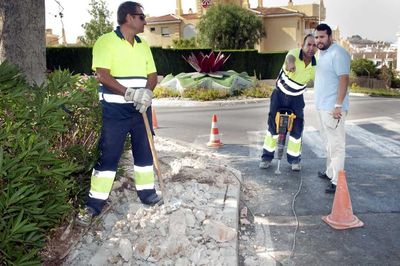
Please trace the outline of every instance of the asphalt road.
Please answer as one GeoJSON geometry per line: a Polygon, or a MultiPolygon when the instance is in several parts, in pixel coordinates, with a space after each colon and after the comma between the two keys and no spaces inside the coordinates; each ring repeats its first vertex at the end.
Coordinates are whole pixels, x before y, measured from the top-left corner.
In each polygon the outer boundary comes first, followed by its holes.
{"type": "MultiPolygon", "coordinates": [[[[159,106],[155,105],[157,117],[160,128],[156,133],[162,136],[169,137],[185,141],[191,143],[197,143],[200,138],[209,137],[212,115],[216,114],[218,118],[218,126],[221,136],[222,141],[227,144],[248,144],[248,132],[257,131],[261,131],[266,129],[267,114],[269,109],[269,99],[265,100],[260,100],[259,103],[237,104],[232,105],[224,104],[211,106],[203,105],[176,107],[159,106]]],[[[351,106],[347,120],[355,120],[366,119],[361,124],[367,124],[371,121],[383,120],[383,122],[392,120],[397,122],[400,118],[400,99],[352,96],[351,99],[351,106]]],[[[306,101],[305,116],[305,127],[311,126],[318,129],[318,124],[313,103],[313,94],[308,92],[305,96],[306,101]]],[[[376,128],[376,134],[382,133],[376,128]]],[[[399,129],[399,127],[392,129],[395,130],[399,129]]]]}
{"type": "Polygon", "coordinates": [[[257,185],[257,192],[255,197],[244,202],[254,215],[253,219],[259,226],[254,228],[255,237],[263,240],[264,250],[260,256],[268,257],[271,265],[287,264],[304,265],[400,265],[400,126],[400,99],[352,96],[350,100],[351,107],[346,123],[346,175],[354,213],[366,224],[363,228],[341,231],[333,230],[320,219],[331,212],[333,196],[323,193],[327,182],[316,177],[316,171],[324,168],[325,157],[318,131],[318,125],[312,99],[312,93],[307,93],[305,114],[306,126],[303,136],[302,169],[301,173],[293,173],[286,161],[282,160],[281,175],[274,174],[275,162],[272,169],[262,170],[258,168],[258,164],[269,105],[269,100],[248,104],[227,104],[210,106],[164,107],[155,105],[158,123],[160,128],[155,131],[157,135],[177,139],[205,149],[209,137],[212,113],[218,115],[218,125],[224,147],[214,151],[229,157],[233,166],[242,172],[244,180],[257,185]],[[295,208],[300,225],[296,238],[294,257],[289,257],[294,240],[295,222],[291,206],[293,196],[298,190],[301,183],[301,188],[295,203],[295,208]]]}

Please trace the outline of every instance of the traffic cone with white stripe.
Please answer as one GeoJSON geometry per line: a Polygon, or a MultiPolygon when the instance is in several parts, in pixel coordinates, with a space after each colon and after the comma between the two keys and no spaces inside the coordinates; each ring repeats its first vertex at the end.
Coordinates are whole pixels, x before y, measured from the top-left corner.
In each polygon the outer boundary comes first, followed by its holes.
{"type": "Polygon", "coordinates": [[[224,144],[222,144],[220,139],[219,132],[217,124],[217,116],[214,114],[212,118],[212,120],[210,136],[209,142],[207,144],[208,147],[217,148],[221,147],[224,144]]]}

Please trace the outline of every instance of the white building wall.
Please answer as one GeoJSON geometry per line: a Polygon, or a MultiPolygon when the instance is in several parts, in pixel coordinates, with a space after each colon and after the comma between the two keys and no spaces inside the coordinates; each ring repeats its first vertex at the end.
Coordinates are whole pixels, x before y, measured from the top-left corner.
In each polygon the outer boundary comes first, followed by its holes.
{"type": "Polygon", "coordinates": [[[396,69],[399,73],[400,71],[400,32],[398,33],[397,34],[397,65],[396,69]]]}

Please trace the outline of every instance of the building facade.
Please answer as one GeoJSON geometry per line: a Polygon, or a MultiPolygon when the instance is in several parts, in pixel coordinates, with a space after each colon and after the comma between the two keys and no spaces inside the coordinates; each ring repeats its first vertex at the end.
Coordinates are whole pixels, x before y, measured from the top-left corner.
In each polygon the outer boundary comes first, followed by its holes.
{"type": "Polygon", "coordinates": [[[256,48],[261,52],[281,52],[301,46],[304,36],[309,33],[318,25],[319,21],[323,21],[325,18],[326,11],[322,0],[318,3],[297,5],[290,0],[287,6],[277,7],[263,7],[263,0],[258,0],[258,4],[256,8],[250,8],[249,0],[196,0],[196,12],[191,8],[185,13],[182,9],[182,4],[181,0],[176,0],[176,9],[175,14],[169,14],[157,17],[148,17],[144,33],[141,35],[153,46],[171,47],[174,39],[189,39],[197,35],[196,26],[200,19],[211,5],[226,4],[234,4],[249,9],[262,19],[266,34],[260,41],[256,48]]]}
{"type": "Polygon", "coordinates": [[[366,59],[371,61],[375,64],[378,69],[384,66],[394,69],[396,69],[396,64],[398,67],[397,49],[396,45],[387,42],[379,41],[373,41],[365,39],[358,35],[354,35],[354,36],[341,40],[341,44],[350,54],[352,59],[366,59]]]}
{"type": "Polygon", "coordinates": [[[396,69],[399,75],[400,75],[400,32],[399,32],[396,34],[397,38],[397,60],[396,69]]]}
{"type": "Polygon", "coordinates": [[[52,29],[47,29],[46,28],[45,33],[46,46],[52,46],[59,45],[59,36],[53,33],[52,29]]]}

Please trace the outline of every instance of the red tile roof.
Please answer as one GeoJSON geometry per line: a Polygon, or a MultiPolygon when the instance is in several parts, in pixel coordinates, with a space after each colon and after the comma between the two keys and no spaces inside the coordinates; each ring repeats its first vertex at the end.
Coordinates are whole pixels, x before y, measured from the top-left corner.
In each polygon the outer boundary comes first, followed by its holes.
{"type": "MultiPolygon", "coordinates": [[[[156,23],[167,23],[165,22],[177,23],[181,21],[180,17],[188,20],[194,19],[198,19],[201,17],[196,13],[192,13],[194,14],[182,14],[179,18],[179,16],[172,14],[165,15],[156,17],[150,17],[146,18],[147,23],[151,24],[156,23]]],[[[269,8],[264,7],[260,8],[255,8],[251,9],[256,12],[260,12],[261,14],[266,16],[271,15],[283,15],[300,14],[298,11],[280,7],[273,7],[269,8]]]]}
{"type": "Polygon", "coordinates": [[[275,15],[290,14],[294,14],[299,13],[298,11],[284,8],[278,7],[273,7],[269,8],[263,7],[257,7],[259,8],[254,8],[252,9],[259,12],[263,15],[275,15]]]}
{"type": "Polygon", "coordinates": [[[193,19],[198,19],[201,17],[196,13],[192,13],[194,14],[182,14],[181,17],[183,17],[183,18],[188,20],[193,19]]]}
{"type": "Polygon", "coordinates": [[[146,20],[147,23],[153,23],[170,22],[174,22],[176,23],[181,21],[182,20],[178,17],[172,14],[167,14],[169,15],[165,15],[156,17],[147,17],[146,20]]]}

